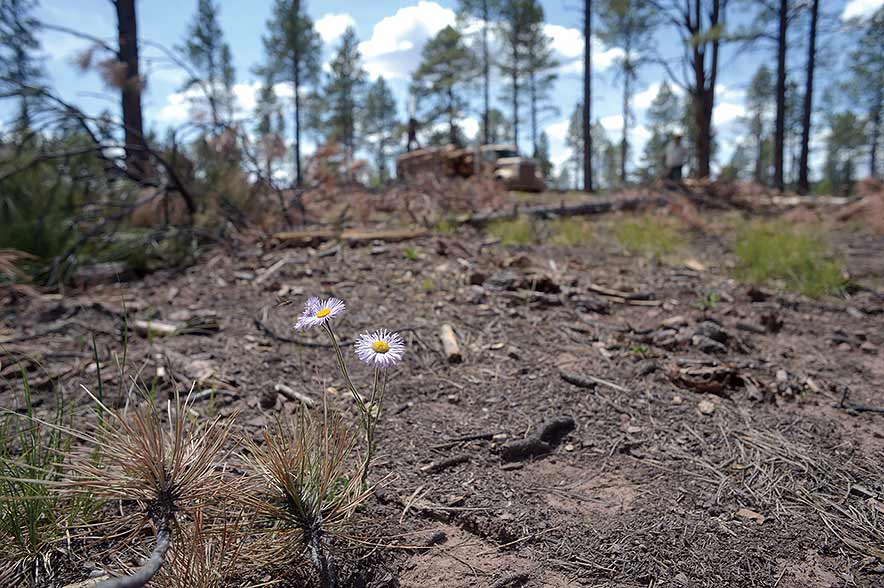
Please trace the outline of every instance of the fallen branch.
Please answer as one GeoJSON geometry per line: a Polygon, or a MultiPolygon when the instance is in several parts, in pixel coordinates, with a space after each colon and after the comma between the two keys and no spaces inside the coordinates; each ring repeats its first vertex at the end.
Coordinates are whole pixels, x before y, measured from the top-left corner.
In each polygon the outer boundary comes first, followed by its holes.
{"type": "Polygon", "coordinates": [[[424,473],[435,473],[456,465],[469,461],[469,455],[462,454],[438,461],[434,461],[427,465],[420,467],[420,471],[424,473]]]}
{"type": "Polygon", "coordinates": [[[879,407],[870,405],[853,403],[847,402],[849,396],[850,390],[846,385],[844,391],[840,400],[837,404],[833,405],[835,408],[854,411],[859,413],[866,412],[877,414],[884,414],[884,407],[879,407]]]}
{"type": "Polygon", "coordinates": [[[465,435],[448,439],[442,443],[432,446],[431,449],[444,449],[449,448],[461,443],[465,442],[481,440],[491,440],[496,433],[490,432],[484,432],[480,433],[465,435]]]}
{"type": "Polygon", "coordinates": [[[561,370],[560,375],[563,380],[579,387],[594,389],[598,385],[602,385],[621,392],[629,392],[629,390],[612,382],[591,375],[581,376],[561,370]]]}
{"type": "Polygon", "coordinates": [[[314,407],[316,403],[311,397],[301,393],[282,383],[279,383],[274,386],[274,390],[289,400],[302,403],[303,404],[310,408],[314,407]]]}
{"type": "Polygon", "coordinates": [[[145,563],[131,575],[112,579],[101,582],[94,587],[96,588],[143,588],[153,577],[158,571],[164,562],[165,556],[170,546],[171,538],[171,532],[168,526],[163,525],[157,531],[155,548],[145,563]]]}
{"type": "Polygon", "coordinates": [[[594,201],[571,205],[513,207],[510,211],[501,212],[497,211],[473,215],[465,219],[464,223],[476,226],[481,226],[493,221],[513,218],[524,215],[542,218],[557,216],[572,216],[601,214],[617,210],[634,210],[646,205],[664,206],[668,203],[667,199],[659,196],[640,196],[631,198],[594,199],[594,201]]]}

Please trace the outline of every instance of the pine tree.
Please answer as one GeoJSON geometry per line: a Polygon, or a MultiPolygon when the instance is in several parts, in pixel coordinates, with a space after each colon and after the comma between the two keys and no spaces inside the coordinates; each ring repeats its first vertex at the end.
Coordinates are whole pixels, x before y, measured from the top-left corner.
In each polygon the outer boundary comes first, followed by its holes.
{"type": "MultiPolygon", "coordinates": [[[[569,118],[569,122],[565,139],[565,143],[571,152],[570,160],[574,168],[573,179],[575,183],[575,190],[581,183],[582,178],[584,186],[590,181],[582,176],[582,168],[584,160],[584,150],[586,143],[584,140],[583,131],[584,126],[583,121],[583,103],[578,103],[569,118]]],[[[593,143],[594,148],[597,145],[593,143]]]]}
{"type": "Polygon", "coordinates": [[[748,133],[752,139],[754,148],[754,157],[753,178],[756,183],[767,184],[768,180],[768,171],[770,163],[766,156],[770,139],[770,128],[772,115],[771,108],[774,101],[775,90],[772,72],[763,64],[756,72],[751,80],[746,93],[746,113],[745,122],[748,133]]]}
{"type": "Polygon", "coordinates": [[[114,0],[117,19],[118,47],[115,58],[122,75],[119,80],[120,95],[123,120],[127,171],[130,177],[139,180],[152,180],[154,173],[149,161],[143,124],[142,91],[145,82],[140,73],[140,65],[137,20],[135,0],[114,0]]]}
{"type": "Polygon", "coordinates": [[[550,146],[548,137],[545,132],[541,132],[537,144],[537,148],[534,157],[536,159],[539,170],[544,178],[551,178],[553,165],[550,159],[550,146]]]}
{"type": "Polygon", "coordinates": [[[18,132],[29,128],[31,121],[31,109],[36,98],[29,89],[38,86],[43,82],[44,72],[42,66],[35,55],[40,45],[34,34],[39,23],[30,15],[37,4],[34,0],[0,0],[0,92],[17,96],[19,103],[15,125],[18,132]]]}
{"type": "Polygon", "coordinates": [[[524,88],[527,80],[527,63],[529,59],[529,47],[534,34],[535,27],[542,23],[543,12],[536,0],[508,0],[502,10],[502,18],[499,24],[500,34],[504,47],[503,56],[499,63],[501,71],[506,81],[504,94],[512,108],[511,117],[514,143],[517,149],[519,145],[520,107],[524,98],[521,92],[524,88]]]}
{"type": "Polygon", "coordinates": [[[543,30],[543,9],[538,5],[539,13],[539,20],[530,27],[526,40],[526,47],[527,56],[525,65],[531,129],[532,152],[534,157],[538,157],[539,142],[538,125],[541,118],[548,114],[558,114],[558,108],[552,104],[551,95],[554,83],[558,77],[557,70],[560,64],[554,56],[551,45],[552,40],[543,30]]]}
{"type": "Polygon", "coordinates": [[[582,120],[583,124],[582,131],[582,138],[584,145],[584,155],[583,166],[584,176],[589,180],[583,184],[583,190],[589,193],[593,192],[593,164],[591,154],[593,150],[591,127],[592,81],[592,64],[591,59],[592,37],[592,17],[593,9],[591,0],[584,0],[583,11],[583,40],[584,44],[583,61],[583,90],[582,107],[583,111],[582,120]]]}
{"type": "Polygon", "coordinates": [[[865,29],[851,55],[850,66],[851,78],[848,84],[848,90],[856,105],[864,111],[868,128],[869,175],[876,178],[880,177],[878,167],[878,151],[881,140],[882,110],[884,103],[884,7],[882,7],[865,23],[865,29]]]}
{"type": "Polygon", "coordinates": [[[489,29],[492,23],[498,16],[500,8],[500,0],[460,0],[458,13],[461,18],[474,18],[481,19],[482,23],[481,33],[482,37],[481,65],[483,80],[483,116],[480,126],[484,144],[495,143],[490,134],[492,129],[491,116],[492,109],[490,102],[491,67],[492,61],[489,44],[489,29]]]}
{"type": "Polygon", "coordinates": [[[411,92],[417,97],[421,110],[420,118],[424,125],[430,126],[443,119],[448,126],[448,141],[453,144],[459,144],[460,138],[457,122],[462,116],[468,105],[466,94],[473,85],[473,81],[479,70],[479,64],[474,55],[466,46],[460,33],[449,26],[444,28],[424,46],[421,63],[413,74],[411,92]]]}
{"type": "Polygon", "coordinates": [[[642,181],[647,182],[662,176],[665,172],[664,157],[666,147],[672,135],[680,125],[682,119],[683,107],[678,97],[672,90],[669,84],[665,80],[660,86],[656,95],[645,115],[646,124],[652,135],[645,145],[643,152],[642,181]]]}
{"type": "Polygon", "coordinates": [[[714,149],[712,122],[722,45],[728,38],[726,11],[730,0],[653,0],[660,20],[669,24],[683,41],[682,74],[668,65],[668,60],[661,61],[672,80],[685,90],[690,100],[689,107],[690,124],[685,124],[685,137],[691,144],[689,151],[694,159],[692,170],[697,177],[709,177],[714,149]]]}
{"type": "Polygon", "coordinates": [[[816,46],[819,11],[819,0],[811,0],[810,15],[810,22],[808,36],[808,49],[802,117],[801,149],[799,163],[799,173],[797,190],[799,194],[806,194],[810,190],[809,175],[809,148],[813,109],[814,80],[816,57],[816,46]]]}
{"type": "Polygon", "coordinates": [[[490,126],[486,131],[483,121],[480,125],[479,135],[489,144],[512,143],[511,125],[502,111],[496,108],[491,108],[488,118],[490,126]]]}
{"type": "Polygon", "coordinates": [[[323,97],[327,110],[327,114],[324,125],[327,139],[339,141],[351,151],[356,148],[357,107],[362,105],[367,75],[362,67],[360,54],[358,48],[358,39],[354,28],[348,27],[341,39],[341,43],[330,63],[330,70],[323,88],[323,97]]]}
{"type": "Polygon", "coordinates": [[[185,41],[180,50],[184,53],[198,78],[187,81],[185,90],[196,84],[203,84],[212,124],[216,132],[225,122],[229,123],[234,115],[234,102],[233,86],[235,82],[235,75],[229,46],[225,41],[218,19],[218,8],[212,0],[199,0],[196,14],[187,32],[185,41]]]}
{"type": "Polygon", "coordinates": [[[273,76],[266,74],[257,98],[254,116],[258,119],[254,129],[265,168],[264,172],[268,178],[273,176],[274,162],[285,154],[285,144],[284,140],[285,126],[285,119],[275,91],[273,76]]]}
{"type": "Polygon", "coordinates": [[[828,192],[841,195],[849,195],[852,191],[858,160],[865,145],[865,135],[863,131],[863,121],[852,112],[830,114],[828,122],[829,131],[826,140],[826,154],[823,171],[824,179],[822,188],[828,192]]]}
{"type": "Polygon", "coordinates": [[[623,123],[620,158],[620,182],[627,183],[627,165],[629,157],[628,133],[632,127],[633,119],[631,103],[639,69],[643,63],[643,55],[650,49],[649,44],[652,38],[650,32],[655,21],[655,13],[650,3],[645,0],[601,0],[600,17],[602,25],[599,36],[610,45],[623,48],[624,55],[618,59],[623,87],[622,98],[622,113],[623,123]]]}
{"type": "Polygon", "coordinates": [[[381,75],[370,87],[367,92],[361,125],[363,134],[367,142],[371,144],[375,155],[375,163],[377,170],[379,183],[384,183],[389,179],[388,166],[388,150],[398,142],[396,131],[398,124],[395,99],[390,88],[381,75]]]}
{"type": "Polygon", "coordinates": [[[301,140],[302,92],[317,84],[319,79],[322,42],[306,12],[305,3],[300,0],[276,0],[271,17],[267,23],[268,34],[263,38],[266,61],[263,69],[273,72],[275,79],[291,80],[293,87],[295,185],[301,186],[303,182],[301,159],[301,140]]]}

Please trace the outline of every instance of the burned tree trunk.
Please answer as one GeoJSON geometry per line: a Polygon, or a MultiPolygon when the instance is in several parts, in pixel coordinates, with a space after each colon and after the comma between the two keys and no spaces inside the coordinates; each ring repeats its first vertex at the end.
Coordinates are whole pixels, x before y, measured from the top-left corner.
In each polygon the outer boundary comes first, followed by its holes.
{"type": "Polygon", "coordinates": [[[778,33],[776,99],[776,116],[774,146],[774,187],[781,192],[785,189],[784,172],[785,128],[785,121],[786,65],[788,0],[780,0],[778,15],[779,28],[778,33]]]}
{"type": "Polygon", "coordinates": [[[583,109],[582,131],[583,137],[583,158],[584,192],[593,192],[592,175],[592,148],[591,125],[591,18],[592,4],[591,0],[585,0],[584,7],[584,66],[583,109]]]}
{"type": "Polygon", "coordinates": [[[808,50],[805,93],[803,103],[802,126],[801,148],[799,164],[798,194],[807,194],[810,188],[809,179],[809,145],[812,116],[813,83],[814,79],[816,35],[818,16],[819,0],[813,0],[811,7],[811,15],[808,50]]]}
{"type": "Polygon", "coordinates": [[[141,95],[143,84],[139,71],[137,23],[135,0],[115,0],[114,4],[116,9],[118,32],[118,57],[123,75],[120,81],[121,93],[121,103],[125,137],[126,165],[130,176],[143,181],[152,179],[153,175],[149,162],[144,135],[141,95]]]}

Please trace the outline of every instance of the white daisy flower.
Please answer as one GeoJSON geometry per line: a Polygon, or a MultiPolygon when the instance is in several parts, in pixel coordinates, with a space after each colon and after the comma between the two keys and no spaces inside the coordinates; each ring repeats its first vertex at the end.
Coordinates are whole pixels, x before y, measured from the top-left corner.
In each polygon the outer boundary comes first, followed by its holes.
{"type": "Polygon", "coordinates": [[[365,333],[359,336],[355,343],[355,352],[359,359],[368,364],[375,367],[386,368],[400,362],[405,351],[405,346],[401,336],[397,333],[382,329],[371,333],[365,333]]]}
{"type": "Polygon", "coordinates": [[[344,313],[346,309],[345,303],[341,300],[336,298],[329,298],[323,301],[316,297],[310,297],[305,304],[304,310],[295,325],[294,329],[307,329],[322,325],[336,316],[344,313]]]}

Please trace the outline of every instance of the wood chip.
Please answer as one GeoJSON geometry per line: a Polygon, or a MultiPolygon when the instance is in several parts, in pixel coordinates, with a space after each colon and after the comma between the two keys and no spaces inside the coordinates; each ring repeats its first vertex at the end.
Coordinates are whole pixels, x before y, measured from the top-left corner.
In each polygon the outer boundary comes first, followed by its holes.
{"type": "Polygon", "coordinates": [[[443,324],[440,329],[440,338],[442,342],[444,351],[448,362],[452,364],[461,363],[463,358],[453,329],[450,324],[443,324]]]}

